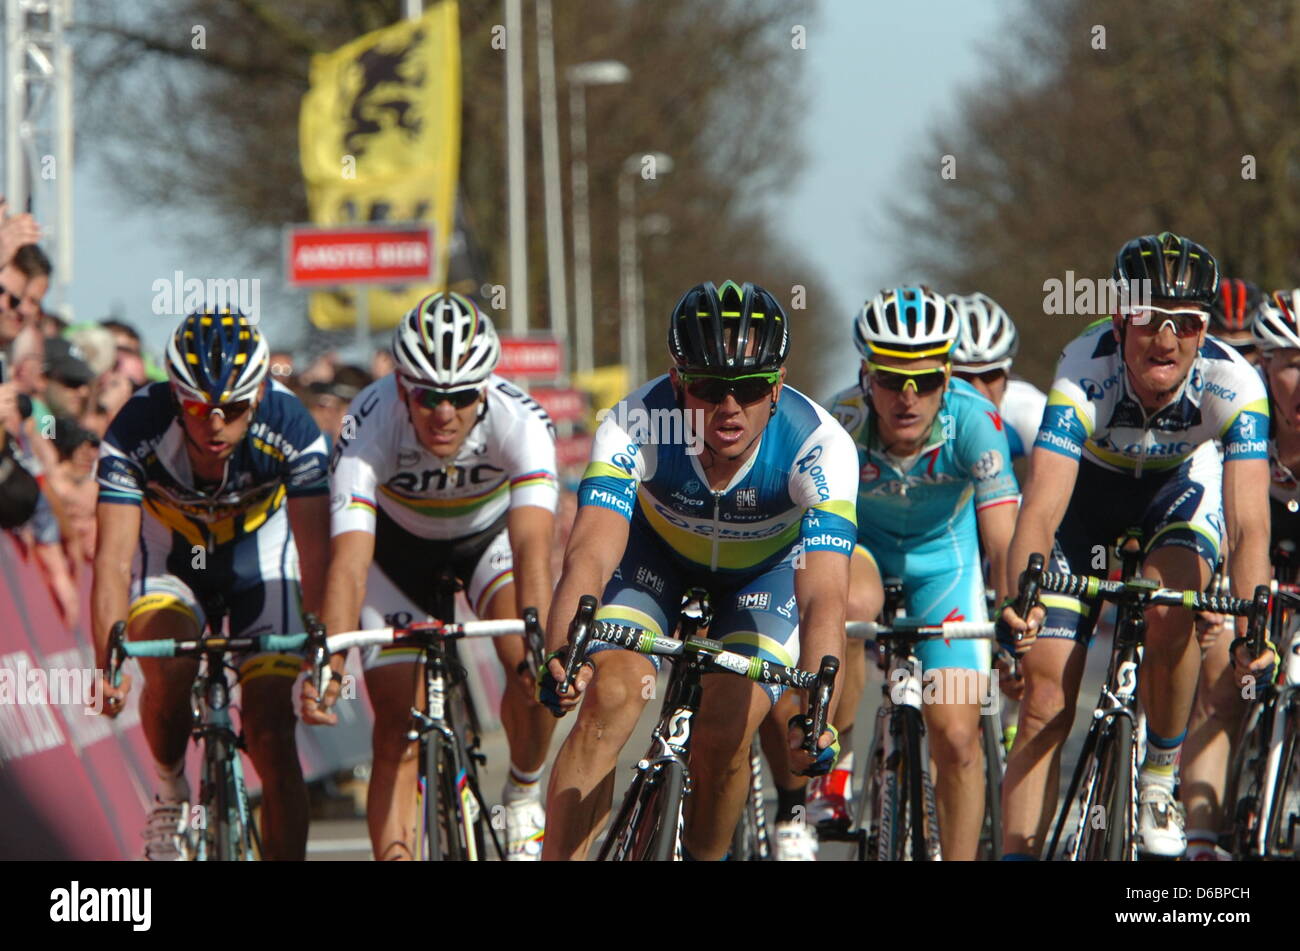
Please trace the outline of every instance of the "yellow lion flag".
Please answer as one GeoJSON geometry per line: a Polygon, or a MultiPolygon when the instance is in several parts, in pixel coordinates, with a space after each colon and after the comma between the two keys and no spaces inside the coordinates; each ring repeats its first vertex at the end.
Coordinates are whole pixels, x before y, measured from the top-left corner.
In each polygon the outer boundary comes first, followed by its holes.
{"type": "MultiPolygon", "coordinates": [[[[459,164],[461,103],[458,10],[455,0],[433,4],[422,17],[369,33],[333,52],[312,57],[309,90],[303,98],[300,120],[301,157],[312,223],[323,226],[413,221],[429,222],[434,233],[434,283],[369,289],[369,323],[374,330],[390,328],[423,296],[441,288],[445,279],[459,164]]],[[[352,288],[312,293],[309,312],[310,321],[320,329],[342,329],[356,325],[352,288]]]]}

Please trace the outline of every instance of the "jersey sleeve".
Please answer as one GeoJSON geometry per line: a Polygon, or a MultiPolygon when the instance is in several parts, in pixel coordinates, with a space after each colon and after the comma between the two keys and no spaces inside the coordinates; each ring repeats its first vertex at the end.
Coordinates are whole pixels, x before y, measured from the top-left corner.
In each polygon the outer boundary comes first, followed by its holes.
{"type": "Polygon", "coordinates": [[[992,404],[981,399],[978,403],[971,402],[971,412],[958,426],[955,434],[958,466],[972,479],[976,511],[1016,501],[1019,496],[1019,488],[1011,463],[1011,451],[1006,432],[1006,424],[992,404]]]}
{"type": "MultiPolygon", "coordinates": [[[[624,400],[604,417],[594,437],[591,458],[579,486],[578,495],[579,507],[593,505],[614,510],[630,520],[633,512],[633,504],[639,484],[647,477],[646,449],[631,434],[625,422],[634,417],[628,406],[632,401],[624,400]]],[[[637,401],[631,409],[642,408],[637,401]]]]}
{"type": "Polygon", "coordinates": [[[799,448],[789,479],[788,491],[793,503],[804,508],[800,532],[803,551],[834,551],[850,556],[857,539],[856,502],[858,490],[858,466],[857,451],[852,438],[839,422],[823,414],[823,422],[799,448]]]}
{"type": "Polygon", "coordinates": [[[1262,378],[1254,372],[1242,374],[1242,394],[1239,407],[1225,426],[1220,437],[1224,451],[1224,462],[1251,459],[1269,459],[1269,409],[1267,396],[1262,378]]]}
{"type": "Polygon", "coordinates": [[[1092,435],[1095,429],[1091,403],[1077,382],[1059,374],[1049,393],[1041,424],[1033,445],[1077,460],[1081,458],[1085,441],[1092,435]]]}
{"type": "Polygon", "coordinates": [[[368,428],[362,415],[353,415],[352,419],[356,428],[350,439],[340,438],[334,448],[330,463],[329,482],[331,517],[331,535],[336,536],[351,531],[361,531],[374,534],[376,526],[376,493],[380,481],[378,466],[383,460],[382,447],[377,445],[378,428],[373,421],[368,428]]]}
{"type": "Polygon", "coordinates": [[[103,503],[141,505],[145,494],[146,476],[143,464],[129,454],[131,432],[137,428],[135,417],[145,404],[142,397],[134,397],[126,403],[113,420],[101,441],[96,476],[99,487],[98,500],[103,503]]]}
{"type": "Polygon", "coordinates": [[[554,513],[558,503],[558,485],[555,441],[549,420],[540,415],[530,412],[520,418],[507,437],[505,457],[507,461],[511,509],[526,506],[538,506],[554,513]]]}
{"type": "Polygon", "coordinates": [[[329,491],[329,444],[315,421],[299,400],[291,394],[285,393],[287,411],[283,428],[285,460],[281,469],[288,498],[322,495],[329,491]]]}

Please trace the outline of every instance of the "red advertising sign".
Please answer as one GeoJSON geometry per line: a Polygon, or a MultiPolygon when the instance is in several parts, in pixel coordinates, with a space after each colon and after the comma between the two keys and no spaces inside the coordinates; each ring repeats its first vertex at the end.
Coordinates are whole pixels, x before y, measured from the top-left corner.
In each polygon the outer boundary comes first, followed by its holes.
{"type": "Polygon", "coordinates": [[[546,337],[513,337],[501,336],[502,356],[496,372],[504,377],[520,379],[553,379],[561,374],[563,367],[561,348],[557,339],[546,337]]]}
{"type": "Polygon", "coordinates": [[[577,422],[586,419],[588,399],[587,394],[575,389],[563,389],[544,387],[537,387],[530,390],[529,395],[539,402],[554,422],[577,422]]]}
{"type": "Polygon", "coordinates": [[[343,285],[361,283],[397,284],[430,279],[434,258],[432,229],[426,225],[413,224],[396,226],[367,226],[328,228],[297,225],[285,228],[285,243],[287,258],[286,275],[290,285],[343,285]]]}

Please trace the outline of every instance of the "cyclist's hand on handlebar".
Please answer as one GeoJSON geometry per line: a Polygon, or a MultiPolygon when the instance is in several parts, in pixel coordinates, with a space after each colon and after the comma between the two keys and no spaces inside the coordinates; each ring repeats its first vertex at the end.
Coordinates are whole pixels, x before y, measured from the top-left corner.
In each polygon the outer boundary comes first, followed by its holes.
{"type": "Polygon", "coordinates": [[[322,704],[314,682],[314,671],[309,663],[304,663],[309,675],[303,681],[300,699],[300,716],[303,722],[312,725],[338,725],[338,715],[333,708],[339,697],[343,680],[343,676],[331,661],[330,670],[331,678],[325,692],[324,704],[322,704]]]}
{"type": "Polygon", "coordinates": [[[560,717],[577,706],[594,673],[594,667],[588,660],[580,667],[571,688],[565,694],[560,694],[558,688],[565,675],[565,661],[567,657],[568,645],[560,650],[549,654],[537,680],[536,700],[548,708],[555,716],[560,717]]]}
{"type": "Polygon", "coordinates": [[[1251,685],[1257,688],[1272,681],[1274,672],[1273,668],[1278,658],[1274,645],[1270,642],[1266,642],[1263,651],[1259,657],[1252,659],[1249,641],[1244,638],[1236,638],[1230,647],[1230,658],[1236,676],[1238,687],[1243,688],[1251,685]]]}
{"type": "Polygon", "coordinates": [[[833,725],[827,724],[817,742],[819,753],[814,757],[805,748],[808,718],[805,714],[798,714],[790,719],[788,737],[790,750],[788,760],[792,773],[808,776],[819,776],[829,773],[838,757],[840,752],[838,732],[833,725]]]}
{"type": "Polygon", "coordinates": [[[1027,620],[1020,617],[1011,605],[1004,608],[995,625],[997,640],[1000,645],[1017,654],[1023,654],[1031,648],[1037,637],[1045,617],[1045,611],[1041,605],[1035,605],[1029,612],[1029,616],[1027,620]]]}
{"type": "Polygon", "coordinates": [[[120,685],[115,688],[111,683],[105,671],[100,674],[101,683],[100,688],[104,699],[99,714],[111,718],[116,718],[125,708],[126,700],[130,692],[132,681],[131,674],[122,673],[120,685]]]}

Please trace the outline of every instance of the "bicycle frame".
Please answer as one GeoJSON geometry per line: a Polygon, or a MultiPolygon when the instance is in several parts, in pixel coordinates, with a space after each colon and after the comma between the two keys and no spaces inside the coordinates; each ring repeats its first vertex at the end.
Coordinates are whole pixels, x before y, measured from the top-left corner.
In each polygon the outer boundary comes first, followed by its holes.
{"type": "Polygon", "coordinates": [[[213,803],[215,815],[207,818],[196,847],[195,860],[210,860],[207,851],[211,840],[217,861],[240,857],[251,862],[253,855],[246,847],[250,839],[260,856],[261,844],[251,813],[239,750],[244,746],[242,734],[235,733],[229,711],[230,696],[223,651],[209,651],[204,658],[205,669],[195,681],[191,693],[192,726],[191,737],[203,747],[203,771],[200,788],[199,804],[213,803]],[[243,829],[246,835],[238,835],[238,829],[243,829]]]}

